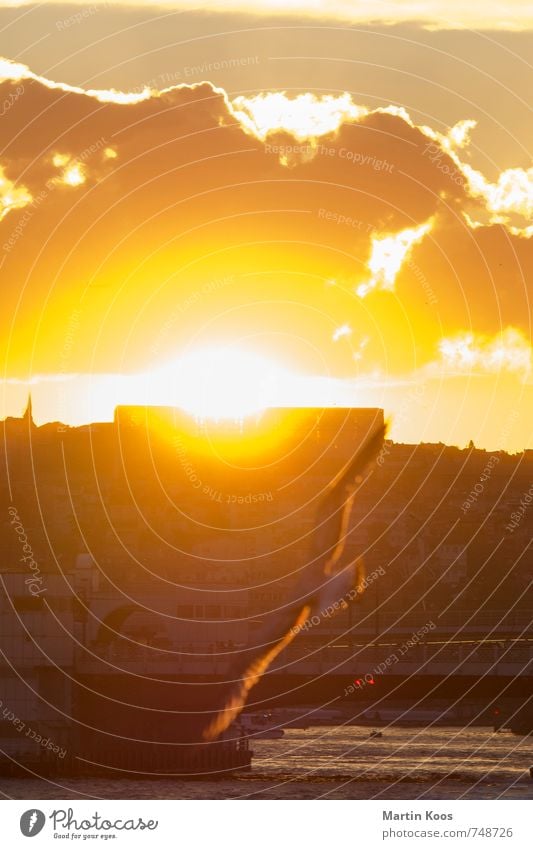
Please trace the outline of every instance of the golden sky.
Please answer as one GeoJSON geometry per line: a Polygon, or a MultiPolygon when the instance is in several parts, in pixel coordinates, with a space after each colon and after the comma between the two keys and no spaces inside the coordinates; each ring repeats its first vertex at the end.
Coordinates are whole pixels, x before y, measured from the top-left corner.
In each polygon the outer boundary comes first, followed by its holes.
{"type": "Polygon", "coordinates": [[[375,21],[363,18],[363,4],[340,2],[296,4],[288,17],[276,3],[242,3],[205,3],[201,15],[187,3],[169,3],[167,9],[123,8],[123,4],[0,4],[0,111],[3,117],[0,162],[0,227],[2,414],[18,414],[30,386],[37,419],[77,423],[110,416],[115,402],[182,403],[193,407],[195,386],[215,373],[218,391],[251,408],[262,402],[379,405],[393,416],[392,438],[405,441],[437,441],[518,450],[532,446],[531,279],[533,264],[532,70],[526,58],[533,42],[527,4],[485,4],[483,23],[461,4],[426,3],[424,23],[416,22],[417,4],[381,3],[375,21]]]}

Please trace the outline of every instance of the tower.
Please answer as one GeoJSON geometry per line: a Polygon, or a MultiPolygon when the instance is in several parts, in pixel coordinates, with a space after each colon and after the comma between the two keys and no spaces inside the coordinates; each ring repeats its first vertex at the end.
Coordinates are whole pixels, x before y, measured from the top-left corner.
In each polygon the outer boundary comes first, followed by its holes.
{"type": "Polygon", "coordinates": [[[35,424],[33,418],[32,409],[32,405],[31,392],[28,396],[28,400],[26,408],[22,418],[23,422],[28,425],[29,428],[34,428],[35,424]]]}

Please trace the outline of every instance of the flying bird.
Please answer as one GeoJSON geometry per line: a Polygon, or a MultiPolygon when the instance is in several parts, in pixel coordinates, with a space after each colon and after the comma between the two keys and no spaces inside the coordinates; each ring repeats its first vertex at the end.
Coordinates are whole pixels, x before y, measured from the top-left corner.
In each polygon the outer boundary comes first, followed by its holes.
{"type": "Polygon", "coordinates": [[[281,612],[267,622],[255,645],[245,650],[230,671],[231,683],[220,707],[211,718],[203,733],[204,741],[214,741],[229,727],[243,709],[249,693],[279,654],[295,637],[309,619],[324,612],[334,602],[341,601],[353,588],[361,592],[364,570],[361,559],[343,568],[338,568],[343,549],[356,489],[366,468],[376,457],[381,449],[387,428],[384,424],[370,434],[349,463],[330,484],[318,510],[310,557],[295,587],[290,601],[281,612]]]}

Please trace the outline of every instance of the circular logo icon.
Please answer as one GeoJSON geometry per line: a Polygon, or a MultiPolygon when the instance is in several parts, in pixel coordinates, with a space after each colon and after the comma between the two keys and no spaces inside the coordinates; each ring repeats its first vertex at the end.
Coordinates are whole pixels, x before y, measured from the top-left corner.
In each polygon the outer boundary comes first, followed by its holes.
{"type": "Polygon", "coordinates": [[[45,824],[46,818],[44,813],[37,809],[30,809],[23,813],[20,819],[20,829],[23,835],[29,837],[37,836],[43,828],[45,824]]]}

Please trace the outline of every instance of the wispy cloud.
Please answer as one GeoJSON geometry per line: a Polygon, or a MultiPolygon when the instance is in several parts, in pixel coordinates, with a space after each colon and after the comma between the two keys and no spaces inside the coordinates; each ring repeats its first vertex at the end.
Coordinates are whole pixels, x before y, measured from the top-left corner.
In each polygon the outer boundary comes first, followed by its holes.
{"type": "Polygon", "coordinates": [[[439,351],[442,365],[448,370],[458,373],[497,373],[502,371],[519,373],[525,377],[529,375],[532,365],[532,351],[531,344],[520,331],[514,328],[507,328],[492,338],[471,332],[460,333],[450,338],[443,338],[439,344],[439,351]]]}
{"type": "Polygon", "coordinates": [[[32,197],[29,191],[23,186],[16,186],[5,174],[4,169],[0,165],[0,220],[12,210],[23,208],[32,201],[32,197]]]}
{"type": "MultiPolygon", "coordinates": [[[[530,3],[514,0],[504,3],[491,0],[482,4],[470,4],[454,0],[427,0],[423,3],[412,0],[381,0],[371,3],[366,0],[205,0],[201,3],[196,0],[158,0],[157,6],[187,11],[231,12],[275,16],[300,16],[362,23],[379,21],[386,24],[405,22],[416,22],[435,29],[475,28],[520,30],[533,28],[533,9],[530,3]]],[[[139,7],[154,8],[153,0],[92,0],[94,6],[139,7]]],[[[31,5],[36,0],[2,0],[0,6],[13,7],[31,5]]],[[[86,0],[65,0],[71,5],[87,5],[86,0]]],[[[46,0],[38,5],[53,5],[46,0]]]]}
{"type": "Polygon", "coordinates": [[[356,292],[360,297],[364,297],[373,290],[393,291],[396,277],[413,246],[422,240],[432,227],[432,219],[420,226],[403,230],[397,233],[373,238],[368,266],[371,276],[368,280],[358,285],[356,292]]]}
{"type": "Polygon", "coordinates": [[[35,74],[25,65],[0,56],[0,82],[8,80],[13,81],[33,80],[38,82],[50,89],[53,89],[90,96],[103,103],[109,103],[128,104],[141,102],[150,98],[153,94],[148,87],[139,92],[122,92],[111,89],[84,89],[79,87],[53,81],[48,78],[35,74]]]}

